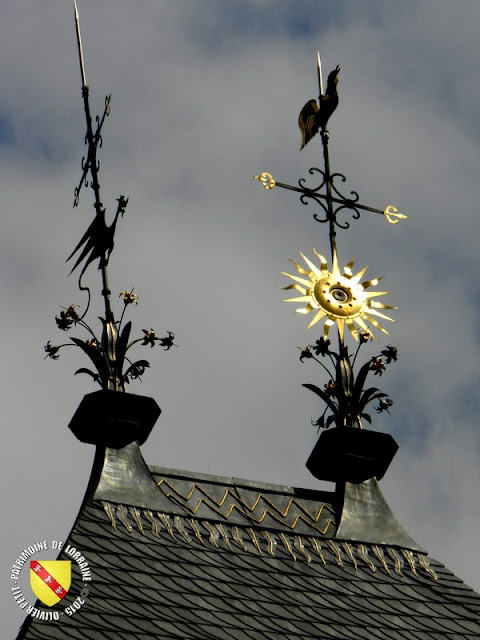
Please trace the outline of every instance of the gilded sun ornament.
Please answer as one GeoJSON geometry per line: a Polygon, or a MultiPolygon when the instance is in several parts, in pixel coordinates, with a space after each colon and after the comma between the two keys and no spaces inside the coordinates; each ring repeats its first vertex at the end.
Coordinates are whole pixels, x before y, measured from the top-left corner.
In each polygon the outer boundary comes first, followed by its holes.
{"type": "Polygon", "coordinates": [[[388,335],[388,333],[376,318],[394,322],[394,320],[383,313],[378,309],[395,309],[397,308],[372,299],[392,292],[385,291],[366,291],[378,284],[381,278],[377,278],[367,281],[360,282],[368,267],[366,267],[354,275],[352,269],[354,262],[353,258],[344,268],[342,275],[335,255],[331,271],[329,271],[326,259],[314,250],[315,255],[320,259],[320,269],[301,253],[300,254],[310,270],[303,269],[297,262],[291,260],[301,276],[281,272],[296,282],[281,288],[285,290],[294,289],[301,294],[297,297],[284,300],[285,302],[306,303],[304,307],[297,308],[295,312],[304,314],[315,313],[308,327],[309,328],[324,319],[324,336],[327,337],[331,326],[336,324],[343,339],[345,324],[354,338],[358,342],[360,333],[367,333],[374,337],[370,325],[388,335]]]}

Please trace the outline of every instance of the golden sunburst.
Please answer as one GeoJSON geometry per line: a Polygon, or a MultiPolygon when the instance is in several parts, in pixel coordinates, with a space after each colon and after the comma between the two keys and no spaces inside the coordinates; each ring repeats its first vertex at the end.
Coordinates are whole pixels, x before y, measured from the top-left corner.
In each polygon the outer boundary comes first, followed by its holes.
{"type": "Polygon", "coordinates": [[[354,262],[353,258],[344,268],[342,276],[335,256],[331,271],[329,271],[326,259],[314,250],[315,255],[320,259],[320,269],[301,253],[300,254],[311,271],[304,270],[297,262],[291,260],[297,270],[305,278],[281,272],[299,284],[292,284],[281,288],[285,290],[294,289],[301,294],[295,298],[289,298],[284,302],[307,303],[304,307],[296,309],[297,313],[308,314],[312,311],[316,312],[308,327],[309,328],[324,319],[324,334],[326,338],[330,329],[336,322],[340,335],[343,337],[345,323],[357,342],[359,332],[365,332],[374,337],[371,329],[366,323],[388,335],[387,331],[383,328],[375,317],[394,322],[394,320],[382,313],[377,309],[397,309],[371,299],[392,293],[388,291],[366,292],[367,289],[378,284],[381,278],[360,282],[368,267],[366,267],[354,275],[352,269],[354,262]]]}

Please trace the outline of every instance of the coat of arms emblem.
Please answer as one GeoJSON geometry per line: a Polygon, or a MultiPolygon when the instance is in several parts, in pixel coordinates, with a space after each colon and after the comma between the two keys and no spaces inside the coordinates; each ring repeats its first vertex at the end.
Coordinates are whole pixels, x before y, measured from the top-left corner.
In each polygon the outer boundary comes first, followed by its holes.
{"type": "Polygon", "coordinates": [[[32,590],[39,600],[46,606],[51,607],[63,599],[68,592],[71,584],[71,561],[45,560],[34,560],[30,562],[30,582],[32,590]]]}

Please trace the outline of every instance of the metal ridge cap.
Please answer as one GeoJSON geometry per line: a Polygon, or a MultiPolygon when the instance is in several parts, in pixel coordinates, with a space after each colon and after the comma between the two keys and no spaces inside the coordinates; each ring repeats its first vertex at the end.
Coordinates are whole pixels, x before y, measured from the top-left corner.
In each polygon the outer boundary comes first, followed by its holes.
{"type": "Polygon", "coordinates": [[[320,490],[303,488],[257,481],[233,476],[224,476],[157,466],[153,465],[148,465],[148,469],[152,475],[158,475],[178,479],[193,480],[208,484],[229,486],[251,490],[258,490],[278,494],[293,495],[299,498],[302,494],[306,499],[312,499],[326,501],[335,499],[335,491],[320,490]]]}

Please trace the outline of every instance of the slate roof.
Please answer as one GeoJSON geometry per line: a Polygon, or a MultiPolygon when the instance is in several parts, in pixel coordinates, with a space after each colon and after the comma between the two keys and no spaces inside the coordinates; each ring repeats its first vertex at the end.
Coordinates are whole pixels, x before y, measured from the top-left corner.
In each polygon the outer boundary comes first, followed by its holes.
{"type": "MultiPolygon", "coordinates": [[[[480,637],[480,596],[413,543],[409,548],[381,542],[340,539],[339,510],[343,508],[334,492],[311,491],[155,468],[148,469],[131,444],[127,455],[108,452],[95,478],[95,473],[68,542],[80,550],[88,560],[93,576],[84,606],[71,617],[63,615],[57,624],[27,619],[18,637],[27,639],[184,640],[277,640],[320,639],[455,640],[480,637]]],[[[85,585],[77,571],[66,599],[74,599],[85,585]]]]}

